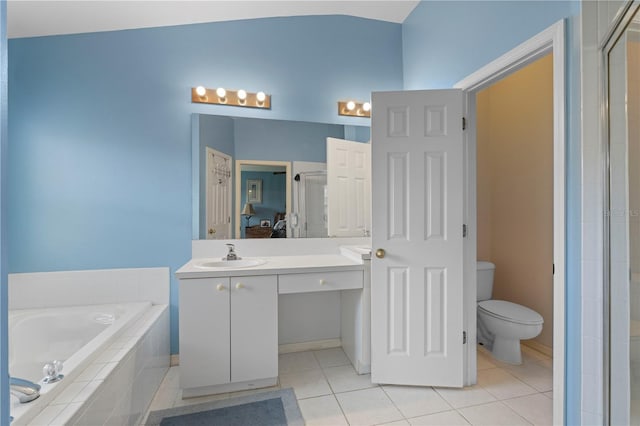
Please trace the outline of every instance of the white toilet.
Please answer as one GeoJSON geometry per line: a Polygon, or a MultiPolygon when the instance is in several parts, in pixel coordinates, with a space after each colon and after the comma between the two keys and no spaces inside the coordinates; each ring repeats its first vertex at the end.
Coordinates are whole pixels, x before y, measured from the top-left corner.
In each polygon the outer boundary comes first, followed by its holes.
{"type": "Polygon", "coordinates": [[[541,315],[530,308],[507,301],[497,300],[491,300],[495,266],[492,262],[477,261],[477,340],[492,352],[493,356],[500,361],[512,364],[522,364],[520,340],[533,338],[540,334],[543,324],[543,319],[541,315]]]}

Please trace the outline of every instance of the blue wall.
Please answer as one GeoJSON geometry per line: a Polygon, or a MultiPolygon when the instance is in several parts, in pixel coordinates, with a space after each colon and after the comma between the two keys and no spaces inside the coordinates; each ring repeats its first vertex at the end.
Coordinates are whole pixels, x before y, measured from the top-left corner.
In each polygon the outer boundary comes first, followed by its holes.
{"type": "Polygon", "coordinates": [[[422,1],[403,23],[403,61],[404,89],[424,89],[450,88],[460,80],[561,19],[579,14],[579,3],[567,1],[422,1]]]}
{"type": "Polygon", "coordinates": [[[561,19],[566,19],[567,112],[566,183],[567,266],[566,317],[566,424],[580,424],[580,383],[581,365],[580,342],[581,331],[580,316],[580,190],[580,88],[579,76],[580,64],[579,1],[429,1],[420,3],[403,24],[403,59],[404,89],[423,89],[449,88],[465,77],[561,19]]]}
{"type": "MultiPolygon", "coordinates": [[[[192,233],[194,239],[206,239],[206,148],[209,147],[228,155],[232,158],[231,165],[231,177],[235,175],[234,166],[234,124],[232,119],[227,117],[198,114],[192,114],[192,140],[194,137],[196,142],[192,144],[192,154],[195,160],[192,164],[198,164],[192,171],[193,184],[193,205],[194,213],[199,212],[193,218],[193,225],[197,226],[192,233]]],[[[230,205],[234,205],[235,192],[232,187],[230,205]]],[[[232,214],[231,229],[234,229],[234,219],[232,214]]]]}
{"type": "Polygon", "coordinates": [[[178,351],[177,318],[177,283],[172,273],[190,258],[192,230],[191,116],[192,112],[362,125],[361,119],[336,116],[336,101],[345,98],[367,99],[372,90],[397,90],[402,88],[401,25],[343,16],[279,18],[37,38],[13,39],[9,41],[9,125],[8,216],[9,272],[24,272],[104,268],[170,266],[172,275],[171,296],[171,352],[178,351]],[[272,111],[190,103],[190,88],[199,84],[212,87],[244,88],[251,91],[263,90],[272,95],[272,111]]]}
{"type": "Polygon", "coordinates": [[[8,161],[7,112],[8,108],[7,99],[8,80],[7,75],[7,46],[6,28],[7,6],[6,2],[0,2],[0,9],[0,424],[4,425],[9,424],[9,381],[8,360],[9,356],[8,345],[8,281],[7,277],[8,271],[8,247],[7,222],[8,200],[7,193],[8,161]]]}
{"type": "Polygon", "coordinates": [[[305,161],[326,162],[326,137],[344,138],[344,126],[332,124],[285,121],[242,119],[235,119],[235,150],[237,159],[250,160],[305,161]]]}

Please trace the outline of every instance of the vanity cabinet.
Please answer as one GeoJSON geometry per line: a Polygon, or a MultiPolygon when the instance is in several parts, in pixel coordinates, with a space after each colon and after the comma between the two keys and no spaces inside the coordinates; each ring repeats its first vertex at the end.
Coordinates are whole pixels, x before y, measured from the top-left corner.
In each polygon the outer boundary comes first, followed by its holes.
{"type": "Polygon", "coordinates": [[[179,289],[180,385],[186,392],[185,396],[195,396],[203,394],[247,389],[275,384],[278,374],[277,304],[278,300],[277,275],[181,279],[179,289]]]}

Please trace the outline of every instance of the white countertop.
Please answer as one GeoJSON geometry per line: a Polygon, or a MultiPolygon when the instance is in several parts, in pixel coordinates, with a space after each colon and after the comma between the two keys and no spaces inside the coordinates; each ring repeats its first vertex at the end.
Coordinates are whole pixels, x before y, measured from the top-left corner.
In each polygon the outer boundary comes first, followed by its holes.
{"type": "Polygon", "coordinates": [[[337,254],[325,254],[321,255],[283,256],[262,256],[258,258],[244,257],[242,259],[261,259],[267,261],[259,266],[235,268],[226,267],[222,268],[203,268],[195,265],[204,262],[214,260],[221,260],[221,258],[201,258],[193,259],[176,271],[176,275],[179,279],[236,276],[287,274],[318,272],[356,270],[363,270],[364,266],[361,260],[337,254]]]}

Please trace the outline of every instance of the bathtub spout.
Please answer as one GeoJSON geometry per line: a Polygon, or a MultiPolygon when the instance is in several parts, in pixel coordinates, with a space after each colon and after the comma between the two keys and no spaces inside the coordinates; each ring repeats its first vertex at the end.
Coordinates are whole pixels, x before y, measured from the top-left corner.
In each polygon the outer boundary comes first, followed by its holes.
{"type": "Polygon", "coordinates": [[[40,395],[39,391],[41,387],[37,384],[27,380],[13,377],[10,377],[10,393],[15,396],[19,399],[20,403],[26,403],[37,399],[40,395]]]}

